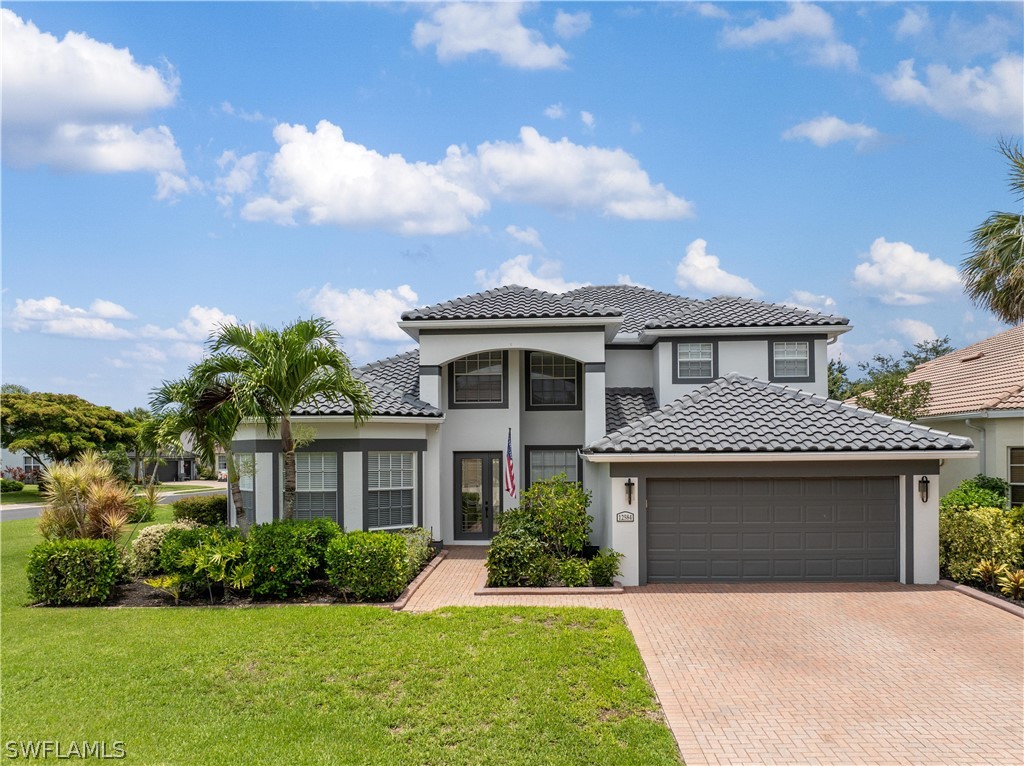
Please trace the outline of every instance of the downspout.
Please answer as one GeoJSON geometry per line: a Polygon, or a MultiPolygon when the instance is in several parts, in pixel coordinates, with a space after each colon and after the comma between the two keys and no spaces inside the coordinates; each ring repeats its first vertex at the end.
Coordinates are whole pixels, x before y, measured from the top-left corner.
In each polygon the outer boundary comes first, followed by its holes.
{"type": "Polygon", "coordinates": [[[975,426],[972,422],[972,418],[967,418],[963,421],[967,427],[974,430],[980,434],[979,445],[979,455],[980,473],[987,476],[986,447],[986,431],[984,427],[975,426]]]}

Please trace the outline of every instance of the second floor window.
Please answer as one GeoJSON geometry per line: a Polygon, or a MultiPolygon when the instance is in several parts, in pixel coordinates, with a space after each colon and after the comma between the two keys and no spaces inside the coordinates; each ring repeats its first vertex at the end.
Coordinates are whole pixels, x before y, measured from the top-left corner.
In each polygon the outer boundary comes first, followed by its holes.
{"type": "Polygon", "coordinates": [[[453,362],[451,368],[452,402],[456,404],[502,404],[504,389],[504,355],[500,350],[469,355],[453,362]]]}
{"type": "Polygon", "coordinates": [[[676,347],[677,377],[679,381],[696,380],[710,380],[714,378],[714,344],[710,342],[679,342],[676,347]]]}
{"type": "Polygon", "coordinates": [[[578,406],[579,398],[579,366],[576,361],[556,354],[537,352],[530,352],[528,356],[529,364],[529,403],[530,407],[574,408],[578,406]]]}
{"type": "Polygon", "coordinates": [[[808,341],[787,341],[773,343],[773,378],[808,378],[810,374],[810,354],[808,341]]]}

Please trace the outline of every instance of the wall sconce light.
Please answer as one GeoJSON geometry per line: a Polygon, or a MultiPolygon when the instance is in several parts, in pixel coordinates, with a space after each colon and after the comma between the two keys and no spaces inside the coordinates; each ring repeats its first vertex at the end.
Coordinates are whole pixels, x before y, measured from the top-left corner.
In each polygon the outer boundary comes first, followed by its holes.
{"type": "Polygon", "coordinates": [[[627,501],[627,505],[631,505],[633,496],[633,490],[635,486],[635,482],[630,478],[625,482],[626,497],[627,501]]]}
{"type": "Polygon", "coordinates": [[[927,476],[922,476],[918,483],[918,489],[922,502],[928,502],[929,490],[930,481],[927,476]]]}

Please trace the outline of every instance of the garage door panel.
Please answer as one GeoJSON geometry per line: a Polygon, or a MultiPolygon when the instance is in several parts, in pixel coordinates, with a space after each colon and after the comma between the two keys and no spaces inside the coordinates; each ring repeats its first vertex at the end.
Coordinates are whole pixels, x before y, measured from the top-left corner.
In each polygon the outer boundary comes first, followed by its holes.
{"type": "Polygon", "coordinates": [[[894,477],[872,478],[655,480],[647,481],[648,512],[647,541],[649,581],[722,580],[898,580],[898,480],[894,477]]]}

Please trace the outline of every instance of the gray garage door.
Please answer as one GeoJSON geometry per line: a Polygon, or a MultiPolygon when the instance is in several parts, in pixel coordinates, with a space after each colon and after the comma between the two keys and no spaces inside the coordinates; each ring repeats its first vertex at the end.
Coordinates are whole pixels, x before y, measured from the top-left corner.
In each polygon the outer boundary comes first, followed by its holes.
{"type": "Polygon", "coordinates": [[[898,579],[898,479],[894,477],[848,478],[656,480],[647,481],[647,573],[649,582],[720,580],[845,580],[890,581],[898,579]]]}

